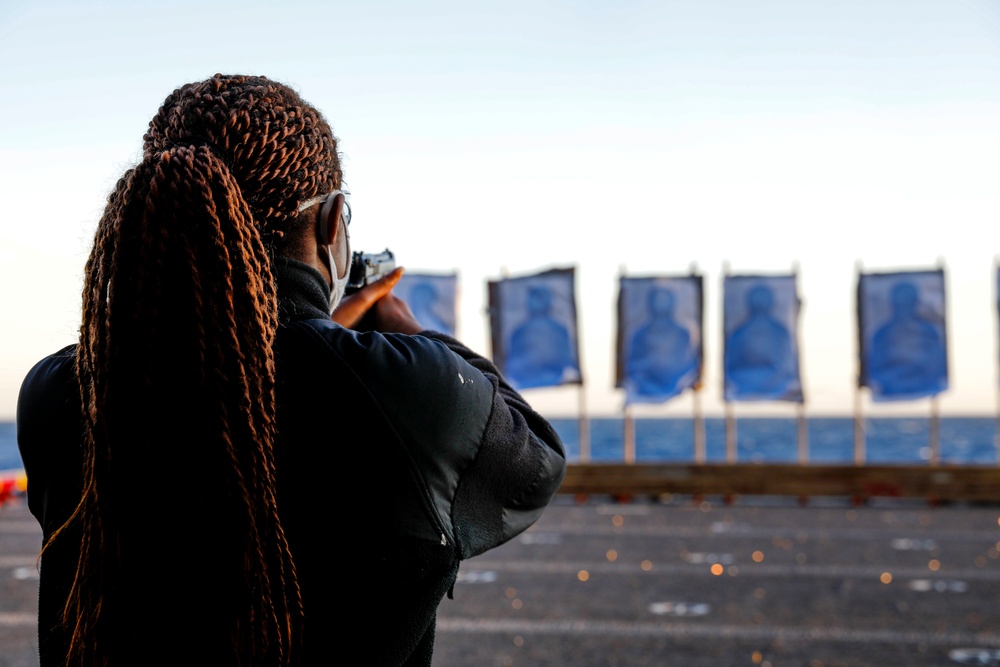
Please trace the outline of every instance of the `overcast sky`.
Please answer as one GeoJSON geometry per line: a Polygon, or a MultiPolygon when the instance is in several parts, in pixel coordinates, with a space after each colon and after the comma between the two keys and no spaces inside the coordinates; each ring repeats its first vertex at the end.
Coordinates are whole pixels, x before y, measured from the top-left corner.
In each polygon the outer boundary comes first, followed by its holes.
{"type": "MultiPolygon", "coordinates": [[[[1000,247],[1000,3],[994,0],[819,2],[667,1],[349,2],[5,2],[0,10],[0,202],[0,282],[4,301],[0,314],[0,419],[13,418],[19,382],[37,359],[77,339],[82,268],[107,194],[124,169],[136,161],[144,128],[166,95],[180,84],[223,72],[259,73],[290,84],[325,114],[341,141],[353,209],[352,242],[356,250],[392,249],[409,269],[461,272],[460,338],[488,354],[484,283],[505,270],[516,276],[555,266],[576,266],[587,410],[596,415],[620,412],[623,394],[612,388],[617,274],[678,273],[695,264],[706,276],[706,411],[721,410],[721,279],[725,261],[734,273],[788,271],[798,264],[804,308],[800,329],[805,391],[811,413],[850,413],[856,369],[855,271],[946,267],[952,385],[940,403],[945,414],[989,414],[997,408],[996,257],[1000,247]]],[[[576,413],[576,389],[527,391],[526,396],[547,415],[576,413]]],[[[738,405],[738,414],[793,414],[787,404],[738,405]]],[[[688,415],[692,403],[686,395],[649,413],[688,415]]],[[[901,408],[926,413],[927,400],[901,408]]],[[[888,411],[865,400],[866,411],[888,411]]]]}

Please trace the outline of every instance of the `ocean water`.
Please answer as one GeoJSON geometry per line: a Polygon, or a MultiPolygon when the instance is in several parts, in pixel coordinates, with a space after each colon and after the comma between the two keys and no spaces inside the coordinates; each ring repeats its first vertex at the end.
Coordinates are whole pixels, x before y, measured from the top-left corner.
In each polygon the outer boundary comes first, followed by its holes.
{"type": "MultiPolygon", "coordinates": [[[[918,418],[869,418],[865,420],[867,462],[881,464],[920,464],[930,459],[930,419],[918,418]]],[[[736,421],[737,437],[737,461],[751,463],[798,462],[798,423],[796,418],[741,418],[736,421]]],[[[993,417],[942,418],[940,425],[940,450],[942,463],[972,465],[997,465],[997,420],[993,417]]],[[[691,419],[666,418],[662,419],[637,419],[635,425],[635,454],[637,462],[688,462],[694,460],[694,425],[691,419]]],[[[827,418],[808,418],[809,461],[816,463],[854,463],[854,422],[852,418],[827,418]]],[[[596,462],[622,461],[624,457],[624,427],[622,418],[589,419],[590,460],[596,462]]],[[[725,420],[721,418],[705,419],[706,457],[708,462],[725,462],[725,420]]],[[[552,419],[552,424],[565,442],[571,461],[579,460],[580,427],[578,419],[552,419]]]]}
{"type": "MultiPolygon", "coordinates": [[[[920,464],[929,460],[930,419],[918,418],[869,418],[865,420],[867,459],[869,463],[890,464],[920,464]]],[[[797,420],[793,418],[742,418],[737,421],[737,460],[741,462],[794,462],[798,461],[797,420]]],[[[941,459],[943,463],[971,465],[997,465],[997,420],[993,417],[942,418],[940,427],[941,459]]],[[[636,419],[636,461],[641,462],[686,462],[694,459],[693,423],[691,419],[636,419]]],[[[853,463],[854,439],[853,420],[849,418],[810,418],[808,422],[809,460],[816,463],[853,463]]],[[[622,462],[624,455],[624,437],[623,420],[616,418],[593,418],[588,421],[591,445],[591,462],[622,462]]],[[[21,468],[21,462],[16,444],[16,430],[13,422],[0,423],[0,470],[21,468]]],[[[725,458],[725,420],[720,418],[706,419],[706,457],[709,462],[723,462],[725,458]]],[[[578,419],[552,419],[552,423],[566,444],[571,461],[579,461],[580,426],[578,419]]]]}
{"type": "Polygon", "coordinates": [[[22,465],[16,443],[16,428],[14,423],[10,422],[0,422],[0,471],[21,468],[22,465]]]}

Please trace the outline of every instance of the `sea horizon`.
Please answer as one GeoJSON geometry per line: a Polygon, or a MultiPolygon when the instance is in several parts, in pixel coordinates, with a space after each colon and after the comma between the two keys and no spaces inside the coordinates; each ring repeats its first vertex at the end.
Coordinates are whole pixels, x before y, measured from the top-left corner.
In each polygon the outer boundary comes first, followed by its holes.
{"type": "MultiPolygon", "coordinates": [[[[866,462],[873,464],[926,464],[930,461],[931,421],[928,415],[884,416],[864,415],[866,462]]],[[[797,463],[799,421],[796,415],[775,416],[737,415],[735,422],[737,442],[737,463],[797,463]]],[[[939,426],[940,462],[946,465],[998,465],[998,419],[996,415],[940,416],[939,426]]],[[[691,416],[636,416],[635,421],[635,462],[694,462],[694,421],[691,416]]],[[[818,464],[854,463],[854,416],[806,414],[809,462],[818,464]]],[[[589,436],[591,462],[622,462],[625,457],[625,423],[622,416],[588,416],[585,421],[589,436]]],[[[706,462],[726,462],[726,417],[706,415],[704,419],[706,462]]],[[[564,441],[570,462],[580,462],[580,417],[547,417],[564,441]]],[[[0,422],[0,471],[22,468],[16,441],[15,421],[0,422]]]]}

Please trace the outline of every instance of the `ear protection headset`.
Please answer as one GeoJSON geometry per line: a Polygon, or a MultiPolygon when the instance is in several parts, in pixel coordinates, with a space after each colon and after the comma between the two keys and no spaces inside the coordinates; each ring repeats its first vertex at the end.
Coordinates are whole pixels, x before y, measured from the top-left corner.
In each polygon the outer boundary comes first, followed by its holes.
{"type": "Polygon", "coordinates": [[[338,197],[343,197],[343,208],[341,214],[344,223],[349,225],[351,216],[349,204],[347,200],[349,192],[344,190],[335,190],[327,194],[311,198],[301,203],[298,208],[299,213],[322,201],[317,230],[318,242],[322,245],[329,244],[332,219],[336,206],[338,197]]]}
{"type": "Polygon", "coordinates": [[[329,243],[331,228],[335,223],[333,217],[336,211],[338,197],[342,196],[344,193],[338,189],[328,194],[320,210],[320,218],[318,227],[318,231],[320,242],[324,244],[329,243]]]}

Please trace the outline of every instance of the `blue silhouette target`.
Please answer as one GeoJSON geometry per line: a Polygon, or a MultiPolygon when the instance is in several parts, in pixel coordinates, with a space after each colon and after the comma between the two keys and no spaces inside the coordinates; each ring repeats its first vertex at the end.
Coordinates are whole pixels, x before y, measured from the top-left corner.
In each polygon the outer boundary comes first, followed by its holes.
{"type": "Polygon", "coordinates": [[[858,301],[861,349],[861,371],[860,384],[869,388],[874,401],[890,401],[909,400],[937,395],[948,388],[944,270],[929,271],[861,274],[859,281],[858,301]]]}
{"type": "Polygon", "coordinates": [[[785,276],[727,276],[724,281],[724,397],[726,401],[755,401],[766,400],[804,402],[804,397],[800,378],[799,347],[797,336],[797,324],[799,313],[799,302],[796,285],[796,278],[793,274],[785,276]]]}
{"type": "Polygon", "coordinates": [[[621,278],[619,295],[618,350],[616,385],[626,390],[626,404],[663,402],[700,383],[702,363],[702,276],[679,277],[663,277],[621,278]]]}
{"type": "Polygon", "coordinates": [[[494,359],[512,386],[521,389],[582,383],[578,352],[576,312],[573,269],[558,269],[523,277],[489,282],[491,325],[494,359]]]}
{"type": "Polygon", "coordinates": [[[457,290],[458,274],[431,274],[406,272],[393,289],[395,295],[406,302],[422,327],[452,336],[456,335],[457,290]]]}

